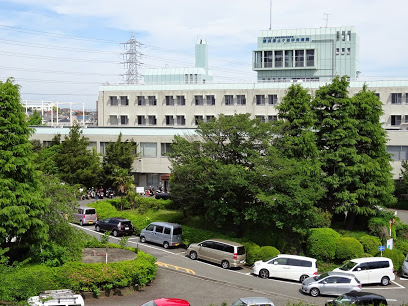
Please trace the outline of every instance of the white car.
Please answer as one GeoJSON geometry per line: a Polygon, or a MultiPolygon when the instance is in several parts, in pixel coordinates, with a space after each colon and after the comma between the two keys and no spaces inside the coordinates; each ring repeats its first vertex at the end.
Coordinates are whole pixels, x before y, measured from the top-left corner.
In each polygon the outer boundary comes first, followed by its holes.
{"type": "Polygon", "coordinates": [[[84,306],[84,300],[82,296],[73,292],[69,289],[63,289],[59,290],[48,290],[43,292],[39,294],[39,296],[30,297],[27,302],[29,306],[48,306],[46,305],[52,306],[56,305],[63,306],[84,306]]]}
{"type": "Polygon", "coordinates": [[[273,258],[267,261],[258,261],[254,263],[253,270],[253,274],[258,276],[262,278],[267,278],[272,277],[293,280],[301,282],[310,276],[317,275],[317,268],[316,259],[308,257],[293,255],[280,254],[273,258]]]}

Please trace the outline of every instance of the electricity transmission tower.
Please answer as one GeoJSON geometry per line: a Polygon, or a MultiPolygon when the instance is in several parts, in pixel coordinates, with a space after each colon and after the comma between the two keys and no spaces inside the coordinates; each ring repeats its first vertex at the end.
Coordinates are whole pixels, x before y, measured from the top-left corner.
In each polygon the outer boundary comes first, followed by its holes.
{"type": "Polygon", "coordinates": [[[138,84],[141,77],[138,70],[142,63],[139,61],[142,54],[140,53],[139,49],[142,44],[135,39],[133,32],[130,39],[127,42],[123,43],[125,51],[122,55],[124,60],[123,64],[125,69],[127,69],[126,73],[122,75],[126,84],[138,84]]]}

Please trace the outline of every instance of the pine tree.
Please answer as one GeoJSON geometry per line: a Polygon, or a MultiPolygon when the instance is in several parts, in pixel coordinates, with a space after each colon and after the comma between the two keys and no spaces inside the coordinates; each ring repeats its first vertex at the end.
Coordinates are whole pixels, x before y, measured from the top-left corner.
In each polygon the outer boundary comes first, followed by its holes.
{"type": "Polygon", "coordinates": [[[7,244],[11,246],[11,251],[14,248],[24,248],[36,244],[40,244],[47,239],[47,235],[48,227],[41,219],[47,209],[47,204],[40,190],[40,182],[32,161],[32,146],[29,140],[29,137],[33,131],[29,128],[26,116],[20,101],[19,86],[13,83],[13,79],[9,79],[4,83],[0,81],[0,204],[0,244],[2,248],[7,244]]]}

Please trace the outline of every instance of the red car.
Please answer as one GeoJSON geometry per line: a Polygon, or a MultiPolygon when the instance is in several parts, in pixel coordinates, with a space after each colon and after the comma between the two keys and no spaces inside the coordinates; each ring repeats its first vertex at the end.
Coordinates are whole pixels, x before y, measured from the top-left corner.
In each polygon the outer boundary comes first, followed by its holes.
{"type": "Polygon", "coordinates": [[[160,299],[156,299],[148,302],[140,306],[190,306],[189,302],[185,300],[180,299],[166,298],[162,298],[160,299]]]}

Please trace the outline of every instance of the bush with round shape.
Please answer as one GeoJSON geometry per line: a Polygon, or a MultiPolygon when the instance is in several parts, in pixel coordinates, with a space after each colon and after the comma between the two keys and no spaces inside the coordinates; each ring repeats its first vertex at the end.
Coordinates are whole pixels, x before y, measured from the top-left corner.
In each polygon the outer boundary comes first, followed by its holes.
{"type": "Polygon", "coordinates": [[[252,242],[246,242],[242,243],[244,244],[246,252],[246,265],[252,266],[256,260],[257,261],[260,260],[260,246],[252,242]]]}
{"type": "MultiPolygon", "coordinates": [[[[382,252],[382,256],[385,257],[390,258],[392,261],[394,266],[394,270],[397,272],[400,270],[405,259],[405,257],[403,253],[399,250],[398,249],[394,249],[390,250],[391,249],[387,249],[382,252]]],[[[377,256],[380,256],[380,253],[378,253],[377,256]]]]}
{"type": "Polygon", "coordinates": [[[340,237],[337,242],[336,249],[336,259],[343,261],[345,260],[362,257],[364,253],[364,249],[362,245],[359,241],[352,237],[340,237]]]}
{"type": "Polygon", "coordinates": [[[314,228],[310,229],[308,238],[307,239],[307,252],[308,256],[315,258],[319,260],[330,261],[334,260],[336,251],[337,242],[340,236],[337,232],[330,228],[314,228]]]}
{"type": "Polygon", "coordinates": [[[270,259],[280,254],[280,251],[274,247],[270,246],[262,246],[259,251],[259,255],[261,258],[261,260],[265,261],[270,259]]]}
{"type": "Polygon", "coordinates": [[[408,254],[408,240],[404,240],[398,239],[395,243],[395,245],[394,245],[396,249],[401,250],[403,254],[408,254]]]}
{"type": "Polygon", "coordinates": [[[368,235],[364,235],[358,239],[359,241],[362,245],[364,249],[365,253],[371,254],[373,256],[377,254],[378,252],[378,247],[381,246],[381,242],[379,238],[374,236],[368,235]]]}

